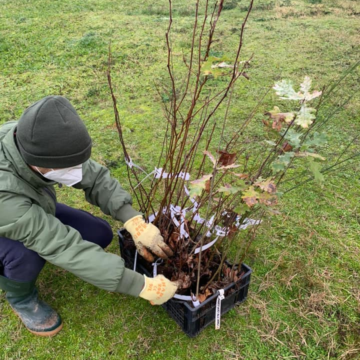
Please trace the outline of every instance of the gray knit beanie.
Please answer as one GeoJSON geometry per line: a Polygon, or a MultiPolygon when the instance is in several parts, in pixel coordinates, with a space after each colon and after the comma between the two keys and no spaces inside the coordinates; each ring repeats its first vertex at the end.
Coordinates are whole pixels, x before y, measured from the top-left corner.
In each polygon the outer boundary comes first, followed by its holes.
{"type": "Polygon", "coordinates": [[[16,134],[17,143],[21,154],[24,159],[28,164],[46,168],[63,168],[70,167],[81,164],[90,158],[92,143],[88,132],[83,122],[78,115],[75,109],[67,99],[61,96],[48,96],[38,101],[25,110],[18,122],[16,134]]]}

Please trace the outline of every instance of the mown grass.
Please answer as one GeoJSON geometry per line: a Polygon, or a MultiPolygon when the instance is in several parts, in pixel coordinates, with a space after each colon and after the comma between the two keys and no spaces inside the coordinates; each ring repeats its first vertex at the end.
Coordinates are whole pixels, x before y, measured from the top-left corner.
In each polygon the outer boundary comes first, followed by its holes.
{"type": "MultiPolygon", "coordinates": [[[[26,331],[0,294],[0,359],[186,359],[356,359],[360,357],[360,284],[359,247],[360,225],[359,188],[359,162],[353,162],[350,167],[328,176],[322,188],[312,182],[282,198],[280,215],[263,225],[246,261],[254,270],[248,301],[225,315],[219,332],[210,327],[194,339],[187,338],[161,308],[152,306],[142,300],[103,291],[83,282],[61,269],[48,265],[40,276],[39,285],[43,298],[60,311],[65,323],[63,331],[52,339],[37,338],[26,331]]],[[[117,2],[108,0],[86,1],[12,1],[2,0],[0,4],[0,123],[18,118],[28,105],[46,95],[62,94],[71,100],[86,123],[94,141],[93,158],[108,166],[127,189],[126,168],[113,123],[113,114],[106,78],[108,43],[112,42],[113,62],[113,78],[132,159],[151,171],[155,165],[164,129],[160,100],[153,84],[166,80],[166,53],[164,36],[167,25],[167,1],[145,3],[137,0],[117,2]]],[[[330,83],[359,58],[359,3],[351,0],[274,0],[256,2],[245,36],[244,59],[255,53],[249,73],[252,81],[241,83],[230,116],[230,133],[249,111],[263,92],[279,78],[290,78],[298,83],[306,74],[312,78],[316,89],[330,83]]],[[[328,152],[335,157],[349,138],[359,130],[359,96],[355,98],[335,117],[328,152]]],[[[221,55],[231,53],[249,1],[228,1],[221,25],[221,37],[214,50],[221,55]]],[[[174,56],[180,57],[189,47],[192,23],[193,5],[185,1],[175,1],[174,6],[174,56]]],[[[104,217],[99,210],[86,203],[79,192],[63,189],[59,191],[60,201],[104,217]]],[[[356,71],[339,89],[333,100],[334,105],[356,90],[359,77],[356,71]]],[[[274,105],[275,97],[272,93],[266,98],[262,111],[274,105]]],[[[115,238],[108,251],[119,252],[115,238]]],[[[108,218],[115,232],[121,224],[108,218]]]]}

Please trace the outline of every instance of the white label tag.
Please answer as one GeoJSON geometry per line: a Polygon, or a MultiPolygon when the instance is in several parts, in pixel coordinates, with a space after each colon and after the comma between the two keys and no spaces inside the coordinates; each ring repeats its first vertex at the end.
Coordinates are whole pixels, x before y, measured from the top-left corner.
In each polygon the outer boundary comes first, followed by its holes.
{"type": "Polygon", "coordinates": [[[221,315],[221,302],[224,298],[224,291],[225,290],[222,289],[218,290],[218,294],[219,293],[218,297],[216,301],[216,306],[215,323],[215,328],[216,330],[220,329],[221,315]]]}

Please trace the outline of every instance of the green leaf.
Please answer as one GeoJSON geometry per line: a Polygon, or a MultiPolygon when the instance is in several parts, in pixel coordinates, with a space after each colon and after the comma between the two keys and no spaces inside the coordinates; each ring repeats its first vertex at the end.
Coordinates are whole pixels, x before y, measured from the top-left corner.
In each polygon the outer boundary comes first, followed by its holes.
{"type": "Polygon", "coordinates": [[[274,87],[273,88],[276,92],[276,94],[280,96],[280,99],[291,100],[301,100],[305,97],[300,93],[295,92],[292,82],[289,80],[283,80],[281,81],[276,83],[274,87]]]}
{"type": "Polygon", "coordinates": [[[234,213],[235,211],[238,215],[242,215],[246,213],[249,209],[247,205],[243,203],[240,204],[234,208],[234,213]]]}
{"type": "Polygon", "coordinates": [[[278,156],[278,159],[271,164],[272,170],[275,172],[277,172],[285,170],[286,166],[290,163],[291,159],[295,156],[295,153],[293,152],[286,152],[285,154],[278,156]]]}
{"type": "Polygon", "coordinates": [[[282,155],[280,155],[278,159],[285,163],[287,165],[289,164],[291,159],[294,157],[295,153],[293,152],[288,152],[282,155]]]}
{"type": "Polygon", "coordinates": [[[217,191],[218,192],[222,192],[226,194],[224,195],[228,195],[237,193],[243,189],[240,187],[235,187],[229,184],[225,184],[225,185],[220,187],[217,191]]]}
{"type": "Polygon", "coordinates": [[[283,80],[275,84],[273,88],[276,92],[276,94],[280,96],[280,99],[291,100],[302,100],[309,101],[321,95],[323,93],[319,91],[315,91],[312,93],[309,92],[311,87],[311,79],[306,75],[303,82],[300,86],[301,91],[297,92],[294,90],[292,82],[289,80],[283,80]]]}
{"type": "Polygon", "coordinates": [[[314,176],[316,182],[322,183],[324,180],[324,176],[320,173],[321,165],[314,160],[314,159],[310,157],[308,158],[309,164],[309,169],[312,173],[314,176]]]}
{"type": "Polygon", "coordinates": [[[295,131],[294,129],[290,128],[287,133],[286,132],[285,138],[294,149],[295,147],[295,149],[299,147],[301,142],[301,139],[300,139],[303,134],[295,131]]]}
{"type": "Polygon", "coordinates": [[[274,173],[280,172],[284,170],[285,170],[286,166],[285,164],[277,161],[276,161],[272,163],[271,166],[272,169],[274,173]]]}
{"type": "Polygon", "coordinates": [[[205,190],[206,182],[206,181],[210,180],[213,175],[211,174],[207,174],[209,175],[205,175],[201,178],[190,182],[189,189],[190,187],[190,197],[199,196],[201,195],[203,190],[205,190]]]}
{"type": "Polygon", "coordinates": [[[301,107],[300,111],[299,111],[295,120],[295,124],[300,126],[303,128],[308,128],[312,123],[315,118],[315,115],[312,113],[316,110],[313,108],[308,108],[305,103],[301,106],[301,107]]]}
{"type": "Polygon", "coordinates": [[[307,148],[314,146],[321,146],[327,143],[327,138],[326,134],[322,133],[315,132],[313,133],[307,137],[303,144],[304,147],[307,148]]]}
{"type": "Polygon", "coordinates": [[[266,140],[265,141],[266,143],[272,146],[276,146],[276,143],[274,141],[266,140]]]}
{"type": "Polygon", "coordinates": [[[318,154],[310,152],[299,152],[295,154],[297,155],[295,156],[300,157],[311,157],[316,158],[321,160],[325,160],[327,159],[318,154]]]}

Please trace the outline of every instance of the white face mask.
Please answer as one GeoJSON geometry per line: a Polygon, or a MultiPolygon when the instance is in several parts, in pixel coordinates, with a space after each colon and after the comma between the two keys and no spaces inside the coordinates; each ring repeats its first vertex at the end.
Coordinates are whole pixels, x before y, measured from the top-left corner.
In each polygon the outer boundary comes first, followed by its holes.
{"type": "Polygon", "coordinates": [[[82,164],[73,167],[54,170],[53,169],[45,174],[42,174],[36,166],[36,168],[39,173],[44,177],[48,179],[65,185],[70,187],[78,183],[82,180],[83,176],[82,175],[82,164]]]}

